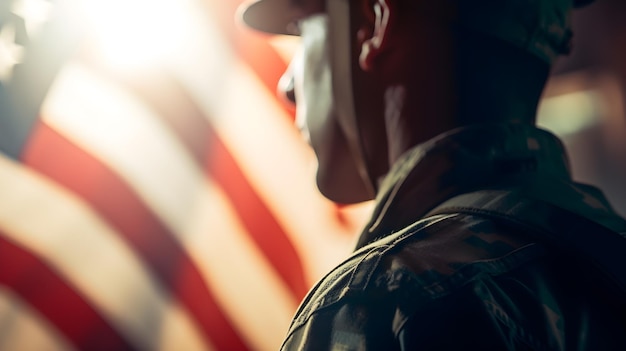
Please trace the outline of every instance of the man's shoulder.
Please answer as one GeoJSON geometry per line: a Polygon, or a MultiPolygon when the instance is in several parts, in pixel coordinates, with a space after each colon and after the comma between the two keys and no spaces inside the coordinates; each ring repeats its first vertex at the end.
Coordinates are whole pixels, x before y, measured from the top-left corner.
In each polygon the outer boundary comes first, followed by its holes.
{"type": "MultiPolygon", "coordinates": [[[[418,305],[453,293],[472,281],[486,276],[503,274],[542,254],[543,248],[516,230],[477,216],[456,214],[434,216],[417,222],[401,231],[380,239],[357,251],[320,281],[301,305],[291,328],[303,325],[315,312],[350,303],[385,304],[408,300],[392,298],[393,296],[411,295],[410,303],[418,305]]],[[[396,309],[402,306],[388,306],[396,309]]]]}

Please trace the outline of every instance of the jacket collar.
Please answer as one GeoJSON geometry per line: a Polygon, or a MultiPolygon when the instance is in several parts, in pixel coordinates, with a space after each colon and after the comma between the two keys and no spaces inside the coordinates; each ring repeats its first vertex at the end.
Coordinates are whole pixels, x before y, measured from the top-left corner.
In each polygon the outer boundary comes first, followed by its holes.
{"type": "Polygon", "coordinates": [[[571,182],[568,160],[563,146],[557,137],[548,132],[529,125],[515,124],[489,124],[465,127],[453,130],[438,136],[407,151],[394,165],[382,182],[377,197],[372,219],[359,238],[357,247],[361,247],[377,239],[398,231],[420,219],[430,210],[455,195],[481,188],[495,186],[504,179],[528,175],[535,176],[539,175],[562,179],[567,182],[571,182]]]}

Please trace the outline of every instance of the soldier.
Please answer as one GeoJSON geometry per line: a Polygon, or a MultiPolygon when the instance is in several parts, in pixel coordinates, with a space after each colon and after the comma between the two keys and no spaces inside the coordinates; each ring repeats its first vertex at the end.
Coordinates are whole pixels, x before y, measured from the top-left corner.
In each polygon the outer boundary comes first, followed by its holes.
{"type": "Polygon", "coordinates": [[[283,346],[284,350],[626,350],[626,319],[624,292],[626,285],[626,221],[616,214],[598,189],[572,181],[565,152],[557,136],[535,127],[537,105],[556,57],[569,52],[571,36],[570,11],[583,0],[261,0],[245,6],[242,19],[251,27],[270,33],[301,35],[301,48],[287,73],[285,94],[297,104],[297,123],[312,145],[318,160],[317,183],[321,192],[331,200],[347,204],[376,198],[374,214],[359,238],[355,252],[314,287],[297,311],[283,346]]]}

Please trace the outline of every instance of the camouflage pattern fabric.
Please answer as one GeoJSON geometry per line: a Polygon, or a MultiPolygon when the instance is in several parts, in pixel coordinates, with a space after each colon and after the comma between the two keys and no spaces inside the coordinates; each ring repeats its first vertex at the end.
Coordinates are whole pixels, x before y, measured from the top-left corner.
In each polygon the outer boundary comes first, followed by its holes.
{"type": "Polygon", "coordinates": [[[509,0],[505,1],[497,0],[458,0],[458,21],[461,28],[474,30],[492,36],[499,38],[533,54],[551,65],[559,55],[570,53],[572,36],[571,17],[573,6],[571,0],[509,0]]]}

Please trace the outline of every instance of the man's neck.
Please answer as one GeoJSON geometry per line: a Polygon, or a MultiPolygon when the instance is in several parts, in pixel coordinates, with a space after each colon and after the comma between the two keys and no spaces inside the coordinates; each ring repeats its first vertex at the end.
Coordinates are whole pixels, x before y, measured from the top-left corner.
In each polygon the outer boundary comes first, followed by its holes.
{"type": "Polygon", "coordinates": [[[459,127],[479,124],[508,122],[534,124],[537,107],[549,72],[548,65],[536,58],[526,54],[518,49],[494,40],[477,38],[480,44],[465,40],[463,45],[458,45],[456,60],[448,64],[432,64],[427,67],[415,67],[410,77],[398,84],[388,85],[385,96],[385,120],[389,145],[389,160],[391,165],[407,150],[442,133],[459,127]]]}

